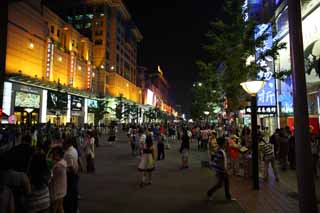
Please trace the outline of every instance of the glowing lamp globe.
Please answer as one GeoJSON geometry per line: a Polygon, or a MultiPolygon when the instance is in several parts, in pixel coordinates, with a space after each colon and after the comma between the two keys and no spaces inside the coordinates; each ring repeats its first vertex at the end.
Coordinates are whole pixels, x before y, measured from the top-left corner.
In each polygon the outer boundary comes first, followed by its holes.
{"type": "Polygon", "coordinates": [[[256,80],[258,81],[250,81],[244,82],[240,84],[245,91],[249,94],[253,96],[257,94],[264,86],[265,85],[265,81],[260,81],[256,80]]]}

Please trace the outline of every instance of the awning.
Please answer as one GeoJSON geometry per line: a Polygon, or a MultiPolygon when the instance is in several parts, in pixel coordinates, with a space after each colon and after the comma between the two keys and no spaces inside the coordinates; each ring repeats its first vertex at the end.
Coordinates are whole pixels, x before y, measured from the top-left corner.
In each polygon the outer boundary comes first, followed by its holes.
{"type": "Polygon", "coordinates": [[[22,75],[9,75],[8,77],[7,75],[7,80],[14,83],[17,83],[25,85],[39,88],[49,90],[64,92],[69,94],[86,98],[98,99],[98,95],[94,93],[87,91],[81,90],[63,85],[58,82],[53,82],[46,80],[40,80],[40,79],[22,75]]]}

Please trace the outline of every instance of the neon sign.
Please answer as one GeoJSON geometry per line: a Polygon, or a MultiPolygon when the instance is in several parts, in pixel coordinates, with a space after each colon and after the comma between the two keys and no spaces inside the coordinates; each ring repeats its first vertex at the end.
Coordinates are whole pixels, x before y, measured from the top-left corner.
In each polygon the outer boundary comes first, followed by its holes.
{"type": "Polygon", "coordinates": [[[52,80],[52,69],[53,63],[52,63],[53,61],[54,45],[52,41],[50,40],[52,39],[48,39],[47,49],[47,53],[46,68],[46,78],[50,80],[52,80]]]}
{"type": "Polygon", "coordinates": [[[69,57],[71,57],[70,64],[70,78],[69,82],[70,86],[73,86],[74,78],[74,74],[76,65],[75,58],[75,53],[73,52],[71,52],[71,56],[69,57]]]}
{"type": "Polygon", "coordinates": [[[92,63],[88,62],[87,67],[87,89],[90,89],[91,87],[91,64],[92,63]]]}

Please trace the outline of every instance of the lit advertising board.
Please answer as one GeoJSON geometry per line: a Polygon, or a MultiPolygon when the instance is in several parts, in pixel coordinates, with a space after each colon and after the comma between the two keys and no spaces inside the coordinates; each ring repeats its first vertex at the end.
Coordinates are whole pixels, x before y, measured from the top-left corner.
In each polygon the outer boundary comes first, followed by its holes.
{"type": "Polygon", "coordinates": [[[154,93],[149,89],[147,89],[147,98],[146,103],[147,105],[151,105],[152,107],[153,103],[153,99],[154,93]]]}
{"type": "MultiPolygon", "coordinates": [[[[267,70],[266,72],[262,71],[258,72],[258,79],[262,79],[262,80],[266,81],[266,83],[264,87],[258,92],[257,97],[257,105],[260,106],[276,106],[276,97],[275,93],[276,89],[275,80],[273,76],[273,60],[262,60],[257,62],[267,70]]],[[[257,58],[262,53],[271,48],[273,43],[272,32],[272,28],[271,24],[263,24],[257,26],[257,32],[255,35],[256,39],[264,33],[268,33],[268,38],[265,40],[263,48],[257,48],[256,51],[257,58]]]]}

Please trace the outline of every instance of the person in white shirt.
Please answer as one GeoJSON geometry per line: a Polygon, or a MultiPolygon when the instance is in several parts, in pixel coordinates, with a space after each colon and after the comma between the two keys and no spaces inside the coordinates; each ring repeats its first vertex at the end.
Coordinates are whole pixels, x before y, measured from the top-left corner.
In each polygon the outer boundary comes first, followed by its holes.
{"type": "Polygon", "coordinates": [[[144,130],[141,128],[140,127],[138,132],[139,142],[139,155],[141,156],[143,151],[146,139],[146,135],[144,134],[144,130]]]}
{"type": "Polygon", "coordinates": [[[76,143],[75,138],[67,138],[64,142],[64,147],[65,151],[64,158],[67,164],[67,193],[64,199],[64,208],[65,212],[69,212],[76,213],[78,210],[78,195],[79,189],[78,185],[79,181],[78,170],[79,170],[78,159],[78,153],[76,149],[72,145],[76,143]]]}

